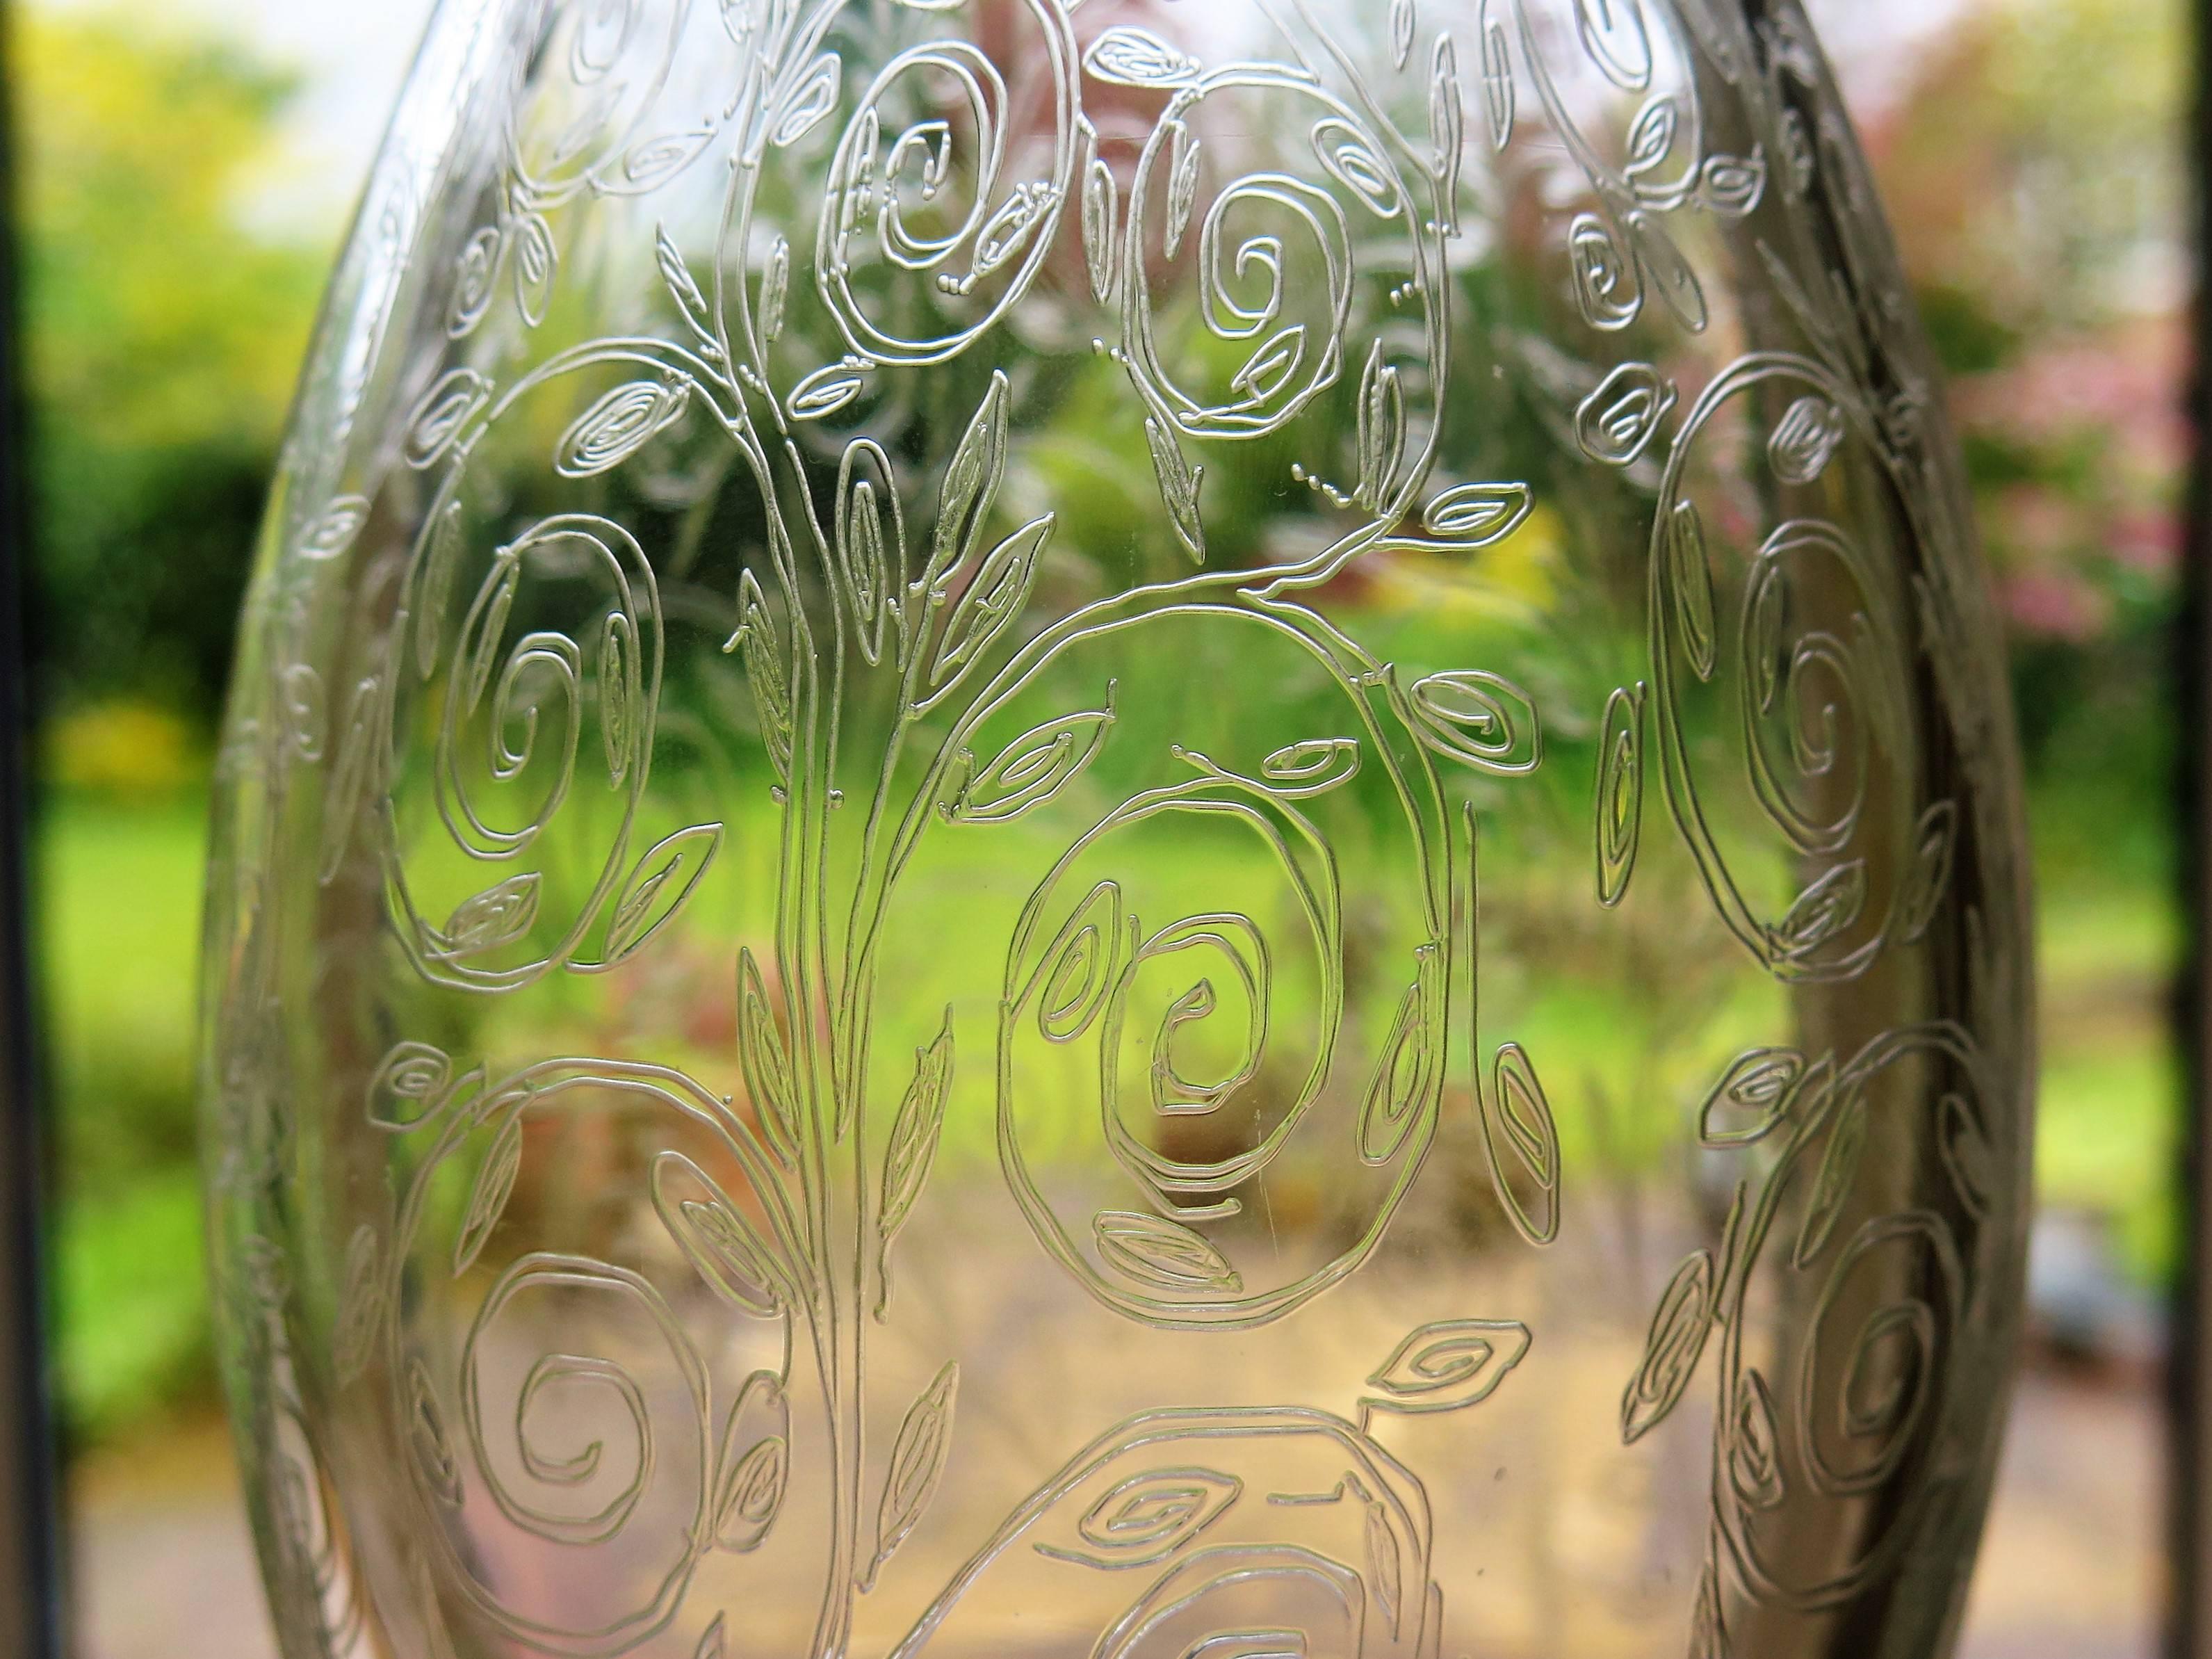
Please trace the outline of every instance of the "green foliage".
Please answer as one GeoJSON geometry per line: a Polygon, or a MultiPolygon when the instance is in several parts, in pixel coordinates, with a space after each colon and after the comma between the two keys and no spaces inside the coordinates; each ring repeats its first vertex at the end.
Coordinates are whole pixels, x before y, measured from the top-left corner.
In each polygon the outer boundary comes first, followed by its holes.
{"type": "Polygon", "coordinates": [[[290,81],[228,48],[148,28],[139,17],[29,14],[17,22],[15,53],[25,117],[21,195],[24,301],[38,526],[36,667],[50,702],[128,690],[155,690],[204,718],[218,695],[252,538],[320,279],[316,252],[261,240],[241,226],[242,198],[269,146],[290,81]]]}
{"type": "Polygon", "coordinates": [[[55,1244],[61,1379],[65,1413],[74,1433],[95,1438],[126,1426],[168,1398],[210,1388],[211,1364],[194,1146],[192,1054],[198,898],[205,843],[204,802],[190,797],[163,806],[67,800],[45,817],[33,849],[38,939],[54,1161],[60,1175],[55,1244]]]}

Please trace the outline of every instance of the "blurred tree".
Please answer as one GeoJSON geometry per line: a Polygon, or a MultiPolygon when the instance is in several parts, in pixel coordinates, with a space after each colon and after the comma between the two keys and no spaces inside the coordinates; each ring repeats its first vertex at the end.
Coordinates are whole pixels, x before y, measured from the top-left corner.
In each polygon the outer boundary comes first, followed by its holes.
{"type": "Polygon", "coordinates": [[[45,714],[45,781],[54,792],[38,836],[40,946],[61,1200],[57,1218],[58,1339],[65,1413],[73,1436],[99,1438],[212,1387],[193,1156],[191,975],[204,811],[191,784],[220,698],[248,556],[321,278],[324,252],[255,234],[247,221],[257,167],[270,160],[290,78],[222,45],[148,27],[141,16],[19,12],[14,55],[23,129],[21,210],[35,514],[33,666],[45,714]]]}
{"type": "Polygon", "coordinates": [[[2172,1228],[2167,1158],[2179,1104],[2162,1004],[2176,934],[2170,782],[2179,737],[2169,671],[2179,550],[2179,490],[2189,454],[2183,404],[2189,273],[2184,231],[2186,14],[2176,0],[2008,0],[1972,9],[1921,68],[1912,90],[1868,137],[1886,202],[1948,386],[1982,530],[2011,630],[2013,681],[2026,753],[2040,900],[2043,1077],[2038,1134],[2039,1186],[2045,1202],[2116,1219],[2133,1266],[2154,1275],[2169,1263],[2172,1228]]]}
{"type": "Polygon", "coordinates": [[[1925,66],[1912,93],[1870,139],[1886,200],[1951,389],[1984,529],[2014,635],[2014,684],[2046,843],[2086,831],[2082,856],[2106,860],[2123,850],[2160,862],[2172,723],[2166,694],[2165,636],[2173,605],[2179,483],[2185,458],[2178,366],[2183,360],[2186,259],[2179,241],[2185,64],[2182,11],[2163,0],[2022,0],[1974,12],[1925,66]],[[2126,816],[2134,846],[2116,848],[2109,805],[2116,786],[2146,809],[2126,816]],[[2092,822],[2073,824],[2068,798],[2088,809],[2092,822]]]}
{"type": "Polygon", "coordinates": [[[39,540],[33,666],[48,707],[126,693],[149,694],[203,720],[218,703],[247,555],[321,277],[319,252],[270,241],[246,228],[240,208],[293,82],[232,47],[149,29],[139,16],[31,14],[20,20],[16,58],[26,108],[22,183],[25,304],[39,540]]]}

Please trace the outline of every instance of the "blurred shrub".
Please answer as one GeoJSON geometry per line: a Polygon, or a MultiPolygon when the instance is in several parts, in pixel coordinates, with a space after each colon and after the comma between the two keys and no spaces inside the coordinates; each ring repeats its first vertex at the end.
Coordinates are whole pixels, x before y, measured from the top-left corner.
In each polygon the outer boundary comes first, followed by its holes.
{"type": "Polygon", "coordinates": [[[173,795],[204,779],[204,770],[200,743],[191,725],[173,710],[142,700],[117,697],[85,706],[50,720],[42,732],[41,771],[48,784],[70,791],[138,802],[173,795]]]}
{"type": "Polygon", "coordinates": [[[60,1200],[56,1230],[60,1382],[73,1433],[94,1439],[125,1431],[163,1405],[209,1392],[211,1370],[197,1190],[192,1090],[193,982],[205,815],[201,779],[256,524],[321,278],[322,251],[272,242],[243,228],[256,169],[268,156],[290,80],[232,49],[169,31],[156,16],[19,11],[13,23],[22,133],[21,232],[36,526],[32,668],[47,717],[38,745],[49,797],[36,840],[37,918],[60,1200]]]}
{"type": "Polygon", "coordinates": [[[318,252],[263,240],[244,228],[240,207],[292,82],[233,49],[149,26],[148,15],[32,13],[17,20],[15,49],[24,129],[21,202],[27,359],[37,525],[33,667],[49,707],[119,692],[156,692],[191,719],[207,720],[219,700],[246,558],[321,276],[318,252]]]}

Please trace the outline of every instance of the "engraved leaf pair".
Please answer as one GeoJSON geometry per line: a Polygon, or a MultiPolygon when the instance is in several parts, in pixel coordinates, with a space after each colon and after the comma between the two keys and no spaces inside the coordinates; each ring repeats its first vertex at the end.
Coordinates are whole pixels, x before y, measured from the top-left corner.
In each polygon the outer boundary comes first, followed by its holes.
{"type": "Polygon", "coordinates": [[[1036,577],[1056,520],[1051,513],[1023,525],[980,557],[977,556],[1004,478],[1007,459],[1010,388],[1005,372],[994,370],[990,385],[947,465],[931,553],[921,579],[933,614],[951,599],[952,584],[966,572],[965,581],[931,653],[927,682],[932,690],[914,706],[923,712],[940,703],[1019,614],[1036,577]]]}

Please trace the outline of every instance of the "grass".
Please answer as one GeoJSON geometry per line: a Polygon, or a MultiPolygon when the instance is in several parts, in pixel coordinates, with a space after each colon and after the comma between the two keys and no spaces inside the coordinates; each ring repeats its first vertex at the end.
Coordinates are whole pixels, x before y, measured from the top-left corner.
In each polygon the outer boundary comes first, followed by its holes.
{"type": "MultiPolygon", "coordinates": [[[[85,798],[62,800],[44,817],[37,840],[40,946],[60,1201],[55,1231],[60,1383],[70,1419],[80,1438],[100,1441],[142,1425],[170,1407],[208,1394],[211,1372],[191,1097],[198,922],[204,842],[204,808],[196,799],[135,806],[85,798]]],[[[2038,1179],[2043,1201],[2099,1211],[2115,1220],[2130,1267],[2148,1282],[2163,1275],[2171,1259],[2173,1206],[2168,1177],[2179,1090],[2163,1019],[2165,986],[2179,922],[2149,860],[2095,866],[2046,858],[2040,912],[2043,1070],[2038,1179]]],[[[1544,1036],[1536,1053],[1600,1061],[1628,1041],[1612,1024],[1606,999],[1563,988],[1538,997],[1521,1018],[1544,1036]]]]}
{"type": "Polygon", "coordinates": [[[195,1152],[191,1074],[198,933],[205,836],[204,804],[190,797],[138,806],[83,799],[57,801],[39,823],[33,848],[40,1000],[58,1201],[53,1230],[59,1388],[72,1433],[94,1440],[145,1419],[171,1401],[208,1389],[211,1363],[195,1152]]]}
{"type": "Polygon", "coordinates": [[[2169,1272],[2176,1235],[2172,1170],[2181,1102],[2181,1074],[2165,1020],[2168,984],[2180,945],[2180,916],[2154,869],[2116,876],[2045,861],[2039,921],[2041,1084],[2037,1142],[2039,1201],[2100,1212],[2115,1222],[2125,1261],[2138,1278],[2154,1283],[2169,1272]]]}

